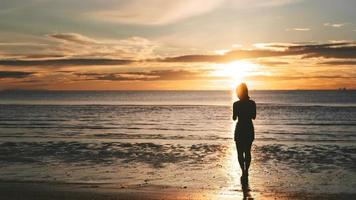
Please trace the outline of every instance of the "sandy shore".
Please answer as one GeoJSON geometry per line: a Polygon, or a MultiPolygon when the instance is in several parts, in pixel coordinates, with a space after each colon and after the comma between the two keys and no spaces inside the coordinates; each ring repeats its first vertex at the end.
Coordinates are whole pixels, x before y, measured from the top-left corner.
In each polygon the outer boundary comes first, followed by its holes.
{"type": "MultiPolygon", "coordinates": [[[[85,184],[72,184],[50,183],[26,182],[0,182],[0,193],[1,199],[8,200],[90,200],[139,200],[143,199],[154,200],[158,199],[173,200],[178,200],[199,199],[203,200],[214,199],[224,199],[228,200],[233,199],[243,199],[243,195],[240,190],[222,191],[200,190],[191,190],[188,188],[169,188],[160,186],[138,187],[133,186],[127,188],[123,188],[111,185],[85,184]]],[[[273,199],[336,199],[356,199],[356,193],[349,194],[347,193],[322,194],[304,193],[272,192],[268,193],[264,192],[262,193],[255,191],[251,192],[252,199],[264,199],[268,200],[273,199]]]]}

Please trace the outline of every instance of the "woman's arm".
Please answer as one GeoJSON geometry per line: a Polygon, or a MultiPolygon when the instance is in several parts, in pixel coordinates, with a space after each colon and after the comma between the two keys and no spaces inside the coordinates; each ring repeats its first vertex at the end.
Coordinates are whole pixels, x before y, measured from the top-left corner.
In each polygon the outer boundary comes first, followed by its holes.
{"type": "Polygon", "coordinates": [[[235,121],[237,118],[237,106],[236,101],[233,105],[233,114],[232,119],[235,121]]]}
{"type": "Polygon", "coordinates": [[[253,100],[253,107],[252,105],[253,109],[252,107],[252,113],[250,114],[252,114],[251,118],[254,119],[256,119],[256,104],[253,100]]]}

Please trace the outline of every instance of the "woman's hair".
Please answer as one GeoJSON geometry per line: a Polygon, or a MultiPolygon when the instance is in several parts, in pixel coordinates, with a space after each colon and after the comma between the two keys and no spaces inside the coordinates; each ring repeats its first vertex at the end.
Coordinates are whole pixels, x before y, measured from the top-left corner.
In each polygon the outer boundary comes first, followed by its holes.
{"type": "Polygon", "coordinates": [[[236,91],[237,95],[240,100],[245,100],[249,99],[248,90],[247,85],[245,83],[241,83],[237,88],[236,91]]]}

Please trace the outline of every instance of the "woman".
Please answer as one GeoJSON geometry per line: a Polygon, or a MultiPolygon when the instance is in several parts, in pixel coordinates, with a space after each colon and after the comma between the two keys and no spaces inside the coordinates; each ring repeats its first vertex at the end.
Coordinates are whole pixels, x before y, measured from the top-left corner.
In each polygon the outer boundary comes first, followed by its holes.
{"type": "Polygon", "coordinates": [[[236,91],[239,99],[240,100],[233,103],[233,120],[236,120],[238,117],[238,122],[236,124],[234,139],[235,141],[238,154],[238,161],[242,171],[241,181],[243,188],[246,187],[248,188],[248,172],[251,160],[251,149],[252,143],[254,139],[254,128],[252,120],[256,118],[256,105],[254,101],[250,99],[248,93],[248,89],[245,83],[241,83],[238,87],[236,91]]]}

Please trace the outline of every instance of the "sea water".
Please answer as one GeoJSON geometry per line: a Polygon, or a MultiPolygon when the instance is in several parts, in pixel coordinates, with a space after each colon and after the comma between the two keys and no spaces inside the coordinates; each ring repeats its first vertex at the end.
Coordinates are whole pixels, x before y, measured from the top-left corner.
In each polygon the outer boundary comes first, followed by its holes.
{"type": "MultiPolygon", "coordinates": [[[[233,190],[240,187],[239,178],[241,174],[237,161],[233,138],[234,124],[232,120],[232,104],[236,97],[232,91],[14,91],[0,91],[0,181],[28,181],[74,183],[111,184],[120,187],[133,187],[137,188],[149,186],[193,188],[215,190],[233,190]]],[[[254,122],[256,137],[253,147],[253,157],[250,175],[250,184],[253,189],[259,191],[268,191],[281,189],[294,191],[343,192],[352,192],[356,185],[356,91],[250,91],[250,97],[257,103],[257,117],[254,122]]]]}

